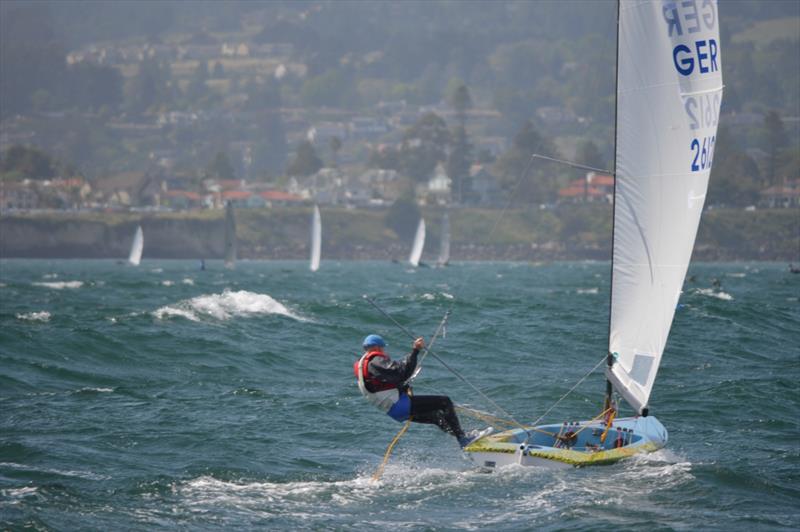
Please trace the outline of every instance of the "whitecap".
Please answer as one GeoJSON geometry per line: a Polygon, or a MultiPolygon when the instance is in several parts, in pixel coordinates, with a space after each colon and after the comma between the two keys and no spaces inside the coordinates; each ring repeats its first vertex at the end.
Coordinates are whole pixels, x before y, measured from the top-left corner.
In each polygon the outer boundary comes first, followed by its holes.
{"type": "Polygon", "coordinates": [[[84,387],[80,389],[75,393],[110,393],[114,391],[114,388],[102,387],[84,387]]]}
{"type": "Polygon", "coordinates": [[[16,318],[22,320],[37,321],[46,322],[50,320],[51,314],[45,310],[40,312],[32,312],[20,314],[16,314],[16,318]]]}
{"type": "Polygon", "coordinates": [[[50,273],[46,274],[43,274],[42,277],[44,279],[53,279],[58,278],[58,274],[56,273],[50,273]]]}
{"type": "Polygon", "coordinates": [[[729,294],[723,291],[716,292],[712,289],[699,289],[695,292],[701,295],[712,297],[722,300],[729,301],[733,300],[733,297],[729,294]]]}
{"type": "Polygon", "coordinates": [[[165,281],[161,281],[161,284],[168,287],[173,285],[174,283],[173,281],[169,280],[163,280],[165,281]]]}
{"type": "Polygon", "coordinates": [[[84,283],[80,281],[61,281],[57,282],[35,282],[31,284],[38,286],[55,289],[62,289],[66,288],[75,289],[82,287],[84,283]]]}
{"type": "Polygon", "coordinates": [[[309,321],[301,316],[292,312],[285,306],[268,295],[255,293],[247,291],[231,291],[227,290],[220,294],[203,295],[171,305],[160,308],[153,313],[156,318],[162,319],[166,317],[179,316],[195,321],[199,320],[203,315],[220,320],[225,320],[235,317],[243,317],[255,315],[274,314],[285,316],[301,321],[309,321]]]}
{"type": "Polygon", "coordinates": [[[152,268],[150,271],[150,272],[155,273],[162,273],[163,271],[163,269],[161,268],[152,268]]]}
{"type": "Polygon", "coordinates": [[[38,488],[27,486],[29,487],[13,488],[0,490],[0,496],[8,502],[12,504],[16,504],[19,502],[14,499],[21,499],[28,496],[32,496],[37,494],[38,488]]]}
{"type": "Polygon", "coordinates": [[[420,298],[424,300],[434,300],[435,298],[436,297],[432,294],[430,293],[426,293],[420,296],[420,298]]]}
{"type": "Polygon", "coordinates": [[[63,470],[52,468],[40,468],[35,466],[10,462],[0,462],[0,467],[22,471],[29,471],[60,475],[61,476],[82,478],[92,480],[108,480],[110,477],[93,473],[88,471],[63,470]]]}
{"type": "Polygon", "coordinates": [[[587,289],[580,288],[576,290],[577,295],[578,294],[589,294],[593,295],[599,293],[599,288],[595,287],[591,288],[585,288],[587,289]]]}
{"type": "Polygon", "coordinates": [[[441,292],[441,294],[444,298],[449,299],[454,299],[454,296],[451,294],[445,292],[441,292]]]}
{"type": "Polygon", "coordinates": [[[742,272],[743,273],[731,273],[725,274],[729,277],[736,278],[745,278],[747,274],[742,272]]]}
{"type": "Polygon", "coordinates": [[[192,278],[184,278],[181,282],[186,285],[193,285],[195,284],[192,278]]]}

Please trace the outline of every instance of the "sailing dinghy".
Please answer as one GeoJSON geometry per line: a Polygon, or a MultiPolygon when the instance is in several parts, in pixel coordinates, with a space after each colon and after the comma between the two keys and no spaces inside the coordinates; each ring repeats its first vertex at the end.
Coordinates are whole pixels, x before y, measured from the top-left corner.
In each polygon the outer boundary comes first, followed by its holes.
{"type": "Polygon", "coordinates": [[[225,247],[225,252],[224,265],[226,269],[234,269],[237,256],[237,248],[236,225],[233,206],[232,202],[228,201],[226,205],[225,226],[225,239],[224,243],[225,247]]]}
{"type": "Polygon", "coordinates": [[[648,403],[687,270],[705,198],[713,156],[722,91],[721,62],[717,2],[712,0],[703,3],[658,1],[622,0],[618,5],[617,99],[614,202],[610,310],[605,408],[594,420],[517,428],[481,438],[464,449],[477,465],[488,468],[509,464],[561,467],[611,463],[638,453],[655,451],[667,444],[667,431],[655,417],[648,415],[648,403]],[[636,411],[633,417],[617,418],[616,392],[636,411]]]}
{"type": "Polygon", "coordinates": [[[130,251],[128,260],[129,264],[136,266],[140,265],[143,249],[143,232],[141,226],[137,226],[134,236],[133,242],[130,251]]]}
{"type": "Polygon", "coordinates": [[[321,220],[319,208],[316,204],[313,210],[311,228],[311,236],[310,245],[311,249],[310,264],[310,271],[315,272],[320,268],[321,250],[321,220]]]}
{"type": "Polygon", "coordinates": [[[421,218],[418,224],[414,240],[409,258],[409,262],[413,267],[418,267],[420,262],[425,242],[426,230],[425,222],[424,218],[421,218]]]}

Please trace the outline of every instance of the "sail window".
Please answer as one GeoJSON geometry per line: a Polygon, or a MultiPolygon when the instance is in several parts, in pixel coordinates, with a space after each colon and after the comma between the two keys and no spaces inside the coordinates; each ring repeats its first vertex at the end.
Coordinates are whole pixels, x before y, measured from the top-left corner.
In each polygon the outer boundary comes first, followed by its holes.
{"type": "Polygon", "coordinates": [[[642,386],[646,386],[646,384],[654,362],[654,358],[652,355],[640,354],[635,354],[632,368],[629,374],[631,378],[642,386]]]}

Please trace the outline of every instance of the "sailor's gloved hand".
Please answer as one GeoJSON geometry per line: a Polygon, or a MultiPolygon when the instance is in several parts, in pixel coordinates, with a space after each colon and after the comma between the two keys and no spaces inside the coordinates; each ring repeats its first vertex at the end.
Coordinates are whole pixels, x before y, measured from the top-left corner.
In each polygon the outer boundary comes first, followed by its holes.
{"type": "Polygon", "coordinates": [[[422,350],[425,346],[424,340],[421,336],[414,341],[413,345],[413,349],[418,350],[422,350]]]}

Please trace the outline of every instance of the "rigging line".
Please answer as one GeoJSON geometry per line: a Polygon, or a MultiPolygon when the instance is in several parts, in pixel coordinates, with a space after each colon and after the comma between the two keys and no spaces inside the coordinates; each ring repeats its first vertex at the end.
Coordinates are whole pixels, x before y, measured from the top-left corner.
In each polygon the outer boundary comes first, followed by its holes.
{"type": "Polygon", "coordinates": [[[607,360],[607,356],[605,354],[602,359],[585,375],[569,390],[560,398],[543,414],[534,422],[533,421],[532,425],[536,425],[548,414],[564,399],[576,389],[583,382],[599,367],[607,360]]]}
{"type": "Polygon", "coordinates": [[[443,317],[433,335],[431,338],[430,343],[424,348],[424,352],[422,356],[419,360],[416,368],[413,374],[404,383],[409,386],[419,373],[421,371],[422,363],[427,355],[430,351],[439,335],[444,329],[445,325],[450,313],[448,310],[443,317]]]}
{"type": "MultiPolygon", "coordinates": [[[[497,404],[483,392],[464,377],[460,373],[450,366],[432,350],[428,349],[428,352],[447,369],[476,392],[498,411],[515,422],[518,426],[523,427],[523,425],[516,421],[512,415],[507,412],[497,404]]],[[[365,295],[363,297],[382,314],[393,322],[400,329],[413,339],[415,336],[406,328],[381,308],[369,296],[365,295]]]]}

